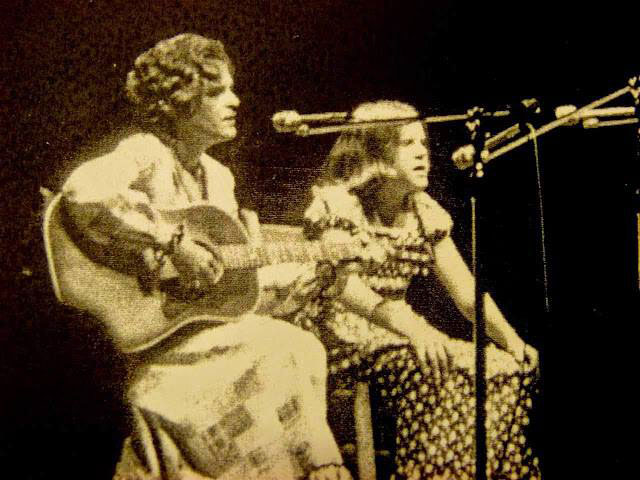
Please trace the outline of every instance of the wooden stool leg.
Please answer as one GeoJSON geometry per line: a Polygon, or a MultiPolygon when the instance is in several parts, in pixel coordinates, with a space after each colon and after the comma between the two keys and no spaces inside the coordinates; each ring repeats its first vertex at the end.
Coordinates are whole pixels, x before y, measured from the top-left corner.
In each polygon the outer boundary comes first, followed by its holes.
{"type": "Polygon", "coordinates": [[[375,454],[372,423],[371,409],[368,383],[362,382],[357,382],[356,387],[356,393],[354,401],[354,412],[355,422],[358,474],[360,480],[376,480],[376,475],[375,454]]]}

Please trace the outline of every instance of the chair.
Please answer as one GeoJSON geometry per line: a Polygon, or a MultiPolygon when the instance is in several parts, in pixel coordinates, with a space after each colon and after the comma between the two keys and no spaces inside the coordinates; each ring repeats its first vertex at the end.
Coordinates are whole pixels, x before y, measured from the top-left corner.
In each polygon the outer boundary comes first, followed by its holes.
{"type": "Polygon", "coordinates": [[[48,269],[52,287],[57,299],[60,303],[65,303],[63,296],[58,274],[57,257],[54,250],[55,224],[59,223],[58,212],[58,208],[61,196],[60,194],[55,195],[50,191],[45,189],[41,189],[41,193],[43,197],[44,204],[43,227],[43,237],[48,269]]]}

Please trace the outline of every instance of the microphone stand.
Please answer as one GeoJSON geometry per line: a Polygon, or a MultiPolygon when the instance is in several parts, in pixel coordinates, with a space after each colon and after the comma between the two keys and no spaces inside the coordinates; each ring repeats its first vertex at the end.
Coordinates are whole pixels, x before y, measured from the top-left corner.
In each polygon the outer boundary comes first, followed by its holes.
{"type": "MultiPolygon", "coordinates": [[[[606,96],[592,102],[582,107],[567,115],[557,119],[544,125],[532,132],[519,138],[512,142],[482,157],[482,162],[485,164],[538,137],[559,127],[572,124],[584,114],[597,108],[632,91],[632,87],[629,85],[606,96]]],[[[490,137],[486,142],[489,144],[494,139],[490,137]]]]}
{"type": "Polygon", "coordinates": [[[475,354],[475,432],[476,466],[475,479],[480,480],[487,480],[487,464],[486,427],[485,423],[486,415],[486,380],[485,376],[486,366],[485,350],[486,346],[486,330],[484,297],[486,291],[483,265],[479,257],[481,246],[479,239],[484,227],[478,214],[478,200],[482,195],[482,180],[484,176],[484,165],[481,158],[482,153],[485,149],[485,133],[484,126],[481,121],[482,109],[474,106],[469,112],[470,119],[465,123],[469,131],[474,149],[473,167],[470,175],[471,181],[471,193],[470,198],[472,239],[471,237],[472,260],[472,269],[475,279],[475,313],[474,332],[475,354]]]}
{"type": "Polygon", "coordinates": [[[539,103],[534,99],[528,99],[510,106],[509,112],[518,122],[489,139],[480,118],[487,117],[482,108],[474,107],[468,111],[469,119],[466,123],[474,150],[471,173],[471,193],[470,198],[472,239],[471,237],[472,259],[472,269],[475,279],[475,320],[474,324],[476,405],[475,416],[476,480],[487,480],[487,461],[486,400],[486,348],[487,344],[485,306],[487,294],[487,277],[482,256],[486,250],[483,243],[486,236],[484,233],[485,221],[480,212],[479,204],[484,192],[483,178],[485,178],[484,159],[487,153],[486,149],[494,147],[517,135],[519,131],[524,131],[533,119],[534,114],[540,113],[539,103]]]}
{"type": "MultiPolygon", "coordinates": [[[[420,117],[414,115],[405,117],[397,117],[385,119],[358,121],[350,121],[348,112],[333,112],[317,114],[299,114],[295,111],[282,111],[273,116],[274,127],[278,133],[292,133],[301,137],[338,133],[380,125],[401,126],[414,121],[420,121],[423,125],[465,121],[469,121],[471,110],[465,114],[456,114],[420,117]],[[277,118],[282,114],[291,114],[292,124],[286,124],[285,117],[277,118]],[[322,126],[313,125],[317,123],[330,123],[330,125],[322,126]]],[[[483,112],[480,116],[494,118],[505,117],[511,114],[507,109],[488,112],[483,112]]],[[[509,131],[509,136],[504,139],[512,138],[517,132],[509,131]]]]}
{"type": "MultiPolygon", "coordinates": [[[[632,207],[635,212],[636,234],[636,258],[637,262],[636,279],[637,291],[640,292],[640,177],[640,126],[636,130],[636,164],[633,169],[633,178],[630,185],[631,195],[631,203],[632,207]]],[[[629,90],[634,102],[634,109],[633,113],[635,118],[631,119],[605,122],[599,122],[605,126],[610,126],[625,125],[633,123],[640,123],[640,77],[634,77],[629,80],[629,90]]]]}
{"type": "MultiPolygon", "coordinates": [[[[584,129],[590,129],[630,125],[640,123],[640,80],[637,76],[629,80],[629,92],[632,96],[634,103],[634,107],[619,107],[608,109],[603,109],[603,115],[598,110],[594,110],[594,115],[583,120],[582,125],[584,129]],[[635,117],[633,118],[621,118],[603,121],[599,119],[603,117],[615,116],[626,117],[635,117]]],[[[637,239],[636,256],[637,264],[636,275],[636,281],[637,291],[640,292],[640,127],[636,129],[636,154],[637,164],[634,166],[632,174],[633,178],[625,185],[629,192],[630,196],[630,204],[635,213],[635,234],[637,239]]]]}
{"type": "MultiPolygon", "coordinates": [[[[633,172],[634,178],[632,188],[632,203],[635,211],[636,223],[636,229],[637,247],[636,251],[637,259],[637,282],[638,292],[640,292],[640,184],[639,180],[640,162],[640,126],[636,130],[636,164],[633,172]]],[[[640,77],[633,77],[629,82],[630,92],[634,101],[634,107],[635,120],[640,124],[640,77]]]]}
{"type": "MultiPolygon", "coordinates": [[[[462,168],[471,168],[470,178],[474,179],[471,198],[472,234],[472,268],[476,281],[475,302],[476,316],[475,320],[476,368],[476,480],[483,480],[487,479],[486,430],[485,422],[486,382],[485,376],[486,362],[485,351],[486,343],[485,296],[485,274],[481,254],[483,250],[484,226],[479,212],[479,199],[482,195],[482,179],[485,175],[484,165],[512,150],[560,126],[570,125],[590,111],[628,93],[632,94],[635,104],[635,119],[619,120],[598,123],[594,126],[614,126],[640,123],[640,79],[636,76],[630,80],[628,85],[573,112],[536,129],[531,128],[528,133],[502,147],[497,147],[516,136],[525,129],[526,124],[524,116],[519,119],[519,123],[487,139],[480,125],[480,117],[476,111],[475,117],[467,122],[474,148],[473,161],[462,168]],[[489,152],[489,148],[497,148],[494,152],[489,152]]],[[[634,207],[636,215],[638,274],[638,291],[640,291],[640,185],[637,181],[633,188],[634,207]]],[[[640,127],[636,130],[637,138],[637,155],[640,168],[640,127]]],[[[545,311],[549,313],[549,301],[545,297],[545,311]]],[[[585,129],[592,126],[587,122],[583,122],[585,129]]]]}
{"type": "MultiPolygon", "coordinates": [[[[581,118],[583,127],[589,129],[602,127],[623,126],[634,124],[640,124],[640,77],[631,77],[627,86],[592,102],[570,113],[542,126],[519,138],[491,152],[486,151],[480,158],[483,164],[487,163],[536,138],[561,126],[568,126],[575,125],[581,118]],[[634,102],[633,114],[635,118],[600,121],[597,117],[597,108],[628,93],[631,94],[634,102]]],[[[640,181],[636,178],[631,186],[633,208],[636,212],[635,216],[637,243],[637,289],[640,293],[640,181]]],[[[518,134],[519,130],[518,125],[514,126],[485,141],[485,148],[493,147],[498,145],[518,134]]],[[[635,170],[640,170],[640,127],[636,130],[637,142],[637,153],[638,165],[635,170]]],[[[620,116],[629,114],[629,108],[620,108],[620,116]]],[[[481,168],[476,165],[476,169],[481,168]]]]}

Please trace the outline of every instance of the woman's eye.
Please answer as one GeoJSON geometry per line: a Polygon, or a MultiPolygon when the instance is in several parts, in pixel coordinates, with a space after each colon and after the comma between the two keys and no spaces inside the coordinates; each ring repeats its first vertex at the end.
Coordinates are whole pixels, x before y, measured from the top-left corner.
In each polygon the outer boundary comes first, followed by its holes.
{"type": "Polygon", "coordinates": [[[211,86],[207,88],[206,87],[205,94],[206,96],[215,97],[219,95],[225,91],[224,87],[216,86],[211,86]]]}

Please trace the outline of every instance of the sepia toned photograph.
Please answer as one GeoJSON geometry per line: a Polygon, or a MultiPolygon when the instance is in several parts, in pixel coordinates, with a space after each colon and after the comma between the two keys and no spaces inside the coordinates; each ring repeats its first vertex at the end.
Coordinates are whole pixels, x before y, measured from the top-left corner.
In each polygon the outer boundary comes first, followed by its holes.
{"type": "Polygon", "coordinates": [[[637,20],[625,1],[599,6],[415,0],[143,0],[2,1],[0,111],[2,126],[0,241],[4,260],[0,288],[0,462],[2,478],[140,480],[532,480],[566,478],[622,478],[632,466],[636,335],[632,329],[640,312],[640,68],[637,20]]]}

